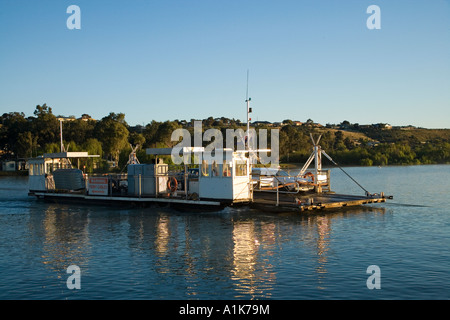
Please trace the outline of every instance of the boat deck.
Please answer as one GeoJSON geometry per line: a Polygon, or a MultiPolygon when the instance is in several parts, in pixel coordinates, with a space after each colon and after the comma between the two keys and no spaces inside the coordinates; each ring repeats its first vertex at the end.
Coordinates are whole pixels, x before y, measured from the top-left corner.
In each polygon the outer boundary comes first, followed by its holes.
{"type": "Polygon", "coordinates": [[[278,204],[277,201],[277,192],[254,192],[254,198],[251,207],[262,210],[275,212],[292,211],[304,211],[325,209],[332,208],[339,208],[351,206],[355,206],[373,203],[378,203],[385,202],[386,198],[382,195],[364,196],[349,195],[330,193],[302,193],[296,194],[278,193],[278,204]]]}
{"type": "Polygon", "coordinates": [[[29,192],[29,196],[35,196],[40,199],[44,199],[56,202],[67,202],[71,201],[85,203],[112,204],[110,205],[123,204],[146,205],[155,203],[164,204],[172,204],[190,206],[211,207],[216,208],[225,206],[220,201],[208,200],[191,200],[180,197],[167,197],[163,196],[157,197],[148,196],[136,197],[138,196],[118,195],[103,196],[97,195],[88,195],[83,192],[29,192]]]}
{"type": "MultiPolygon", "coordinates": [[[[269,212],[299,212],[334,208],[338,208],[385,202],[386,198],[382,195],[363,196],[349,195],[331,193],[279,193],[277,198],[277,192],[254,192],[252,202],[237,202],[230,204],[233,206],[240,206],[244,205],[256,209],[269,212]]],[[[91,196],[76,192],[63,193],[53,192],[32,192],[31,195],[53,201],[72,201],[90,203],[95,202],[105,204],[130,203],[143,205],[152,203],[156,203],[178,205],[189,207],[206,208],[206,207],[217,208],[223,207],[228,205],[217,201],[204,199],[202,200],[190,200],[179,197],[145,197],[123,196],[91,196]]]]}

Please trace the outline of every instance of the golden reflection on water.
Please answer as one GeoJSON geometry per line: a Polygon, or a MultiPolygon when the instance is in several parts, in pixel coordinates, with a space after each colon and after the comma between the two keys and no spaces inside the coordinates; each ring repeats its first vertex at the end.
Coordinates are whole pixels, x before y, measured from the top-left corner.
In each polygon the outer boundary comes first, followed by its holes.
{"type": "Polygon", "coordinates": [[[59,272],[65,272],[69,265],[87,266],[90,254],[91,247],[88,229],[89,222],[87,215],[83,215],[71,213],[63,207],[53,205],[49,205],[45,211],[45,217],[42,222],[44,234],[43,243],[42,263],[54,271],[59,272]]]}
{"type": "Polygon", "coordinates": [[[237,292],[243,295],[249,295],[253,298],[258,297],[270,298],[274,283],[276,280],[276,275],[270,257],[274,254],[272,245],[276,243],[275,224],[262,222],[257,229],[254,220],[247,221],[237,221],[233,223],[233,228],[232,232],[233,240],[233,250],[232,255],[233,267],[231,271],[231,277],[237,292]],[[265,250],[259,250],[263,244],[265,250]]]}
{"type": "Polygon", "coordinates": [[[161,216],[160,216],[156,224],[156,237],[155,242],[156,246],[156,251],[159,255],[163,255],[167,253],[168,251],[168,246],[170,238],[169,221],[170,223],[169,217],[164,215],[163,215],[161,216]]]}
{"type": "Polygon", "coordinates": [[[254,227],[254,223],[250,221],[251,222],[237,222],[233,224],[233,241],[234,245],[233,252],[233,268],[231,274],[231,279],[237,281],[236,284],[238,290],[243,290],[248,294],[254,294],[255,290],[255,269],[257,261],[256,253],[257,249],[257,245],[254,227]]]}
{"type": "MultiPolygon", "coordinates": [[[[292,238],[292,234],[285,234],[277,232],[278,228],[274,218],[269,224],[263,221],[247,220],[233,222],[233,230],[232,234],[234,247],[233,252],[233,268],[231,272],[231,278],[234,282],[237,292],[254,297],[263,297],[267,298],[271,296],[277,279],[277,274],[275,270],[281,270],[283,266],[274,267],[273,263],[284,263],[288,261],[271,261],[277,249],[286,237],[292,238]]],[[[299,247],[303,245],[312,249],[316,258],[315,276],[318,289],[325,289],[325,285],[328,281],[327,277],[328,273],[329,253],[332,240],[332,222],[345,218],[344,216],[365,213],[385,213],[385,209],[376,207],[358,207],[344,210],[330,211],[318,214],[310,214],[292,217],[294,222],[299,219],[303,228],[299,229],[288,225],[286,228],[302,232],[298,236],[298,241],[302,243],[299,247]]],[[[300,274],[303,267],[299,260],[298,269],[300,274]]]]}
{"type": "MultiPolygon", "coordinates": [[[[277,272],[282,272],[285,263],[298,264],[299,277],[303,271],[302,261],[282,261],[279,257],[289,260],[290,256],[280,255],[284,243],[287,239],[294,248],[288,250],[311,250],[316,258],[315,275],[317,289],[326,289],[330,247],[332,247],[332,224],[348,215],[367,212],[384,213],[384,208],[357,208],[352,211],[340,211],[315,214],[288,216],[271,216],[263,218],[232,218],[224,223],[221,217],[208,217],[215,228],[219,220],[225,227],[218,229],[205,230],[204,218],[200,217],[191,221],[187,216],[172,216],[168,213],[148,216],[127,217],[126,228],[119,232],[126,232],[128,239],[134,240],[127,243],[130,251],[147,254],[152,262],[150,266],[138,266],[138,268],[153,268],[158,274],[169,276],[176,274],[183,275],[186,281],[185,288],[187,295],[195,296],[201,293],[198,289],[201,276],[231,281],[236,298],[270,298],[277,284],[277,272]]],[[[69,265],[87,266],[91,255],[92,244],[89,229],[91,222],[87,211],[72,212],[65,207],[49,205],[46,209],[42,225],[44,231],[42,261],[46,266],[60,274],[66,270],[69,265]]],[[[111,219],[108,223],[119,224],[120,220],[111,219]]],[[[94,224],[105,224],[101,219],[94,224]]],[[[284,270],[292,270],[291,264],[284,270]]]]}
{"type": "Polygon", "coordinates": [[[316,272],[318,276],[318,289],[325,289],[324,285],[327,272],[327,267],[328,258],[327,254],[329,249],[329,245],[331,229],[331,222],[329,216],[319,216],[316,218],[317,232],[318,235],[317,240],[317,263],[316,272]]]}

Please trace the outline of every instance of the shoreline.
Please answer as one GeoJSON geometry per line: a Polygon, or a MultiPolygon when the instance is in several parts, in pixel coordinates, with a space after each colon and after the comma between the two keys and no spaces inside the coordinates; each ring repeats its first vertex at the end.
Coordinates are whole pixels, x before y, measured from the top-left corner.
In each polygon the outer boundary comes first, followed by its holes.
{"type": "MultiPolygon", "coordinates": [[[[365,165],[340,165],[340,167],[362,167],[366,168],[375,167],[395,167],[416,166],[422,166],[443,165],[450,165],[450,163],[438,163],[416,164],[408,164],[404,163],[406,164],[399,164],[377,165],[373,165],[369,166],[365,165]]],[[[303,167],[304,163],[281,163],[279,164],[281,169],[292,169],[299,168],[303,167]]],[[[322,168],[337,168],[337,167],[331,164],[325,164],[327,165],[322,164],[322,168]]]]}

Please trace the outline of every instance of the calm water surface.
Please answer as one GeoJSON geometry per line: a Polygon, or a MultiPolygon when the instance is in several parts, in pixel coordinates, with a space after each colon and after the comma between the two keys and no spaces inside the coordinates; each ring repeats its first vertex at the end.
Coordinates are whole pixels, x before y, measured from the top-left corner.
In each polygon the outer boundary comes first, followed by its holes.
{"type": "MultiPolygon", "coordinates": [[[[450,299],[450,165],[427,166],[348,168],[344,169],[370,192],[384,192],[395,196],[387,203],[358,208],[309,214],[271,214],[243,209],[230,209],[209,213],[179,212],[164,208],[119,208],[64,205],[41,202],[27,196],[27,177],[0,177],[0,299],[364,299],[450,299]],[[81,271],[81,290],[68,290],[66,282],[70,275],[66,272],[69,265],[78,265],[81,271]],[[370,274],[366,273],[369,265],[378,265],[381,271],[381,289],[368,290],[366,283],[370,274]]],[[[332,190],[342,193],[363,194],[362,190],[338,169],[332,169],[332,190]]]]}

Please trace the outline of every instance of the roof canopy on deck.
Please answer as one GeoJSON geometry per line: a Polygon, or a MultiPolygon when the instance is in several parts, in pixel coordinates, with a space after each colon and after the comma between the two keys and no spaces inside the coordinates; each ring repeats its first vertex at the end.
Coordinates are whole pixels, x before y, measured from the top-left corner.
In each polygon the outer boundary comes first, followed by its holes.
{"type": "Polygon", "coordinates": [[[86,158],[101,157],[98,155],[89,155],[88,152],[60,152],[58,153],[45,153],[43,157],[43,158],[52,159],[71,158],[86,158]]]}

